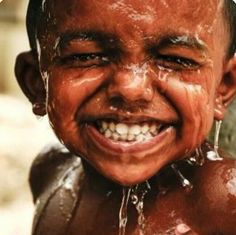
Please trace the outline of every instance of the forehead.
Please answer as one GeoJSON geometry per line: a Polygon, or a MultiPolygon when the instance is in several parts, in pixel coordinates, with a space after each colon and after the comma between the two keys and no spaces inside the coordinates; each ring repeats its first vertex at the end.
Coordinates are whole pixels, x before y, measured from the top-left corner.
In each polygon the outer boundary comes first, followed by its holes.
{"type": "Polygon", "coordinates": [[[146,0],[145,2],[141,0],[71,0],[64,1],[62,0],[49,0],[44,3],[45,16],[53,19],[52,29],[59,34],[70,31],[96,31],[106,32],[107,34],[116,35],[121,38],[130,36],[132,38],[152,37],[152,35],[173,34],[189,34],[207,41],[212,35],[217,36],[224,31],[223,14],[223,10],[224,0],[157,0],[146,0]]]}
{"type": "MultiPolygon", "coordinates": [[[[69,0],[65,1],[59,0],[51,0],[49,4],[49,10],[59,22],[70,19],[79,17],[80,21],[84,21],[84,23],[93,21],[96,18],[105,23],[114,23],[118,24],[122,21],[126,20],[138,23],[153,23],[158,24],[158,22],[163,21],[170,23],[171,22],[178,24],[178,20],[181,19],[187,21],[191,20],[194,23],[212,23],[222,12],[224,0],[210,0],[206,1],[202,0],[146,0],[145,2],[141,0],[117,0],[119,1],[111,0],[69,0]],[[114,19],[123,16],[118,22],[113,22],[112,19],[114,19]]],[[[42,4],[46,3],[44,0],[42,4]]]]}

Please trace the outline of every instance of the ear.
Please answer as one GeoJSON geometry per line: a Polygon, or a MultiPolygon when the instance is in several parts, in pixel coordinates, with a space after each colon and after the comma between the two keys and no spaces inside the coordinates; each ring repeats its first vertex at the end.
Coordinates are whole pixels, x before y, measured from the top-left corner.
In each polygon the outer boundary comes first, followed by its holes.
{"type": "Polygon", "coordinates": [[[22,90],[32,104],[33,106],[33,112],[37,115],[38,115],[42,116],[46,114],[46,103],[45,105],[46,97],[46,92],[42,77],[39,71],[39,66],[37,58],[37,55],[35,54],[31,51],[27,52],[24,52],[18,55],[16,59],[15,68],[15,75],[20,86],[22,90]]]}
{"type": "Polygon", "coordinates": [[[217,89],[216,99],[215,102],[215,119],[218,120],[223,120],[228,107],[232,101],[236,94],[236,58],[235,56],[231,58],[230,58],[227,63],[225,67],[222,79],[217,89]]]}

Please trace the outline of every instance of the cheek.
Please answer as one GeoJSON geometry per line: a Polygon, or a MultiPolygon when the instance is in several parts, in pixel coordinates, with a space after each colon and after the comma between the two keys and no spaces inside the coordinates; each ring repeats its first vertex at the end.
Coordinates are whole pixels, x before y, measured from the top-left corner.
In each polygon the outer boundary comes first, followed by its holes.
{"type": "Polygon", "coordinates": [[[160,72],[158,77],[157,84],[158,89],[168,98],[175,107],[180,114],[187,117],[193,115],[199,115],[202,113],[209,112],[211,111],[214,98],[215,83],[213,78],[212,73],[208,73],[208,77],[201,72],[196,72],[192,74],[191,73],[187,74],[167,74],[163,72],[160,72]]]}
{"type": "Polygon", "coordinates": [[[182,120],[183,122],[181,132],[182,130],[182,135],[189,144],[189,149],[194,149],[200,144],[204,141],[211,128],[212,123],[213,119],[213,103],[211,99],[209,99],[209,95],[207,91],[198,85],[186,85],[186,91],[187,95],[185,99],[185,107],[181,107],[180,112],[182,112],[182,120]]]}
{"type": "Polygon", "coordinates": [[[84,101],[90,97],[101,85],[105,79],[106,75],[104,72],[95,69],[90,71],[82,72],[78,71],[75,69],[68,69],[65,71],[62,69],[58,69],[58,70],[50,72],[48,84],[48,103],[49,109],[60,110],[64,116],[66,113],[74,114],[84,101]]]}
{"type": "Polygon", "coordinates": [[[168,98],[178,112],[181,122],[181,126],[179,130],[178,134],[180,138],[177,139],[177,142],[188,145],[188,149],[193,149],[203,141],[206,137],[211,127],[213,119],[213,114],[214,94],[215,84],[211,73],[205,77],[203,73],[195,74],[194,75],[190,74],[181,76],[169,75],[164,79],[158,79],[157,84],[164,93],[168,98]]]}
{"type": "Polygon", "coordinates": [[[60,70],[54,70],[49,73],[47,95],[47,108],[50,121],[53,128],[59,138],[64,142],[70,142],[71,138],[75,138],[78,134],[78,130],[77,113],[86,100],[100,87],[106,77],[105,74],[97,71],[92,71],[84,73],[79,72],[71,69],[66,71],[60,70]]]}

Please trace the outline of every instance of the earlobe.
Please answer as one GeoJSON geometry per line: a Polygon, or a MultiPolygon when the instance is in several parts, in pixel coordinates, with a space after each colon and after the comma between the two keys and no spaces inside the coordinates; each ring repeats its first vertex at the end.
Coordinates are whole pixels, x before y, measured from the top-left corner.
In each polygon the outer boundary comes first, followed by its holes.
{"type": "Polygon", "coordinates": [[[227,109],[230,104],[234,98],[236,94],[236,58],[234,55],[227,63],[225,67],[222,79],[217,89],[217,91],[215,101],[215,119],[218,120],[223,120],[224,117],[227,109]]]}
{"type": "Polygon", "coordinates": [[[22,90],[27,97],[29,99],[33,106],[33,112],[37,115],[38,115],[42,116],[46,114],[46,106],[45,102],[46,98],[46,92],[42,78],[39,71],[39,67],[38,63],[37,58],[33,53],[34,52],[30,51],[28,52],[24,52],[18,55],[15,66],[15,75],[20,86],[22,90]]]}

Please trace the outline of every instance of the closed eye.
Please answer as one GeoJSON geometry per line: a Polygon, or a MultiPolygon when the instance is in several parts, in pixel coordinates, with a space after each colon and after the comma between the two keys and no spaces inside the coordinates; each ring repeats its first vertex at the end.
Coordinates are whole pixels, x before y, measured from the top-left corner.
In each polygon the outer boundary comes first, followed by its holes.
{"type": "Polygon", "coordinates": [[[156,56],[157,66],[159,66],[167,69],[179,71],[182,70],[191,70],[198,69],[200,66],[200,64],[194,60],[189,58],[173,55],[165,55],[159,54],[156,56]]]}
{"type": "Polygon", "coordinates": [[[104,53],[100,53],[100,52],[98,53],[79,53],[70,55],[65,57],[61,59],[61,63],[68,66],[75,67],[84,68],[96,66],[103,66],[109,63],[109,57],[104,53]]]}

